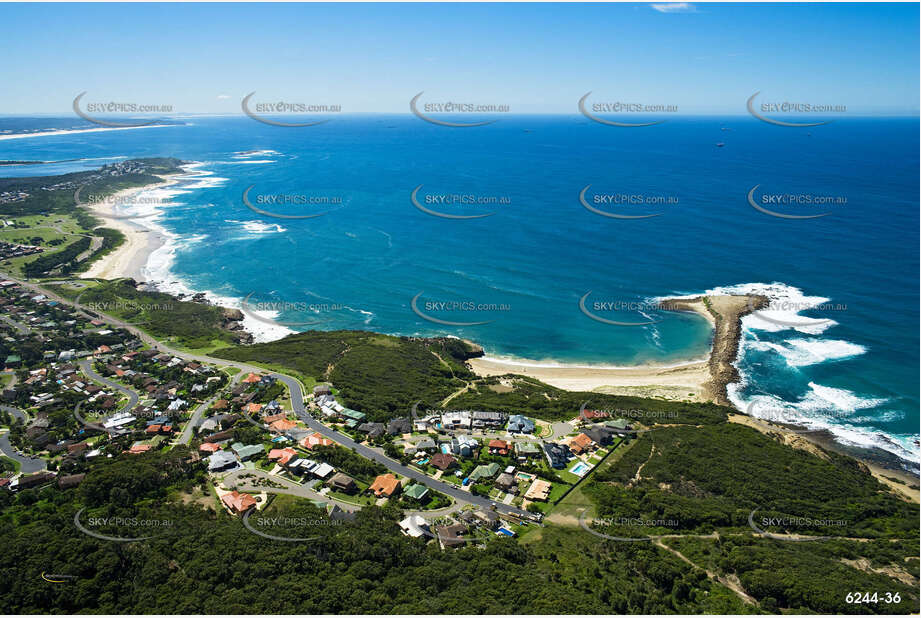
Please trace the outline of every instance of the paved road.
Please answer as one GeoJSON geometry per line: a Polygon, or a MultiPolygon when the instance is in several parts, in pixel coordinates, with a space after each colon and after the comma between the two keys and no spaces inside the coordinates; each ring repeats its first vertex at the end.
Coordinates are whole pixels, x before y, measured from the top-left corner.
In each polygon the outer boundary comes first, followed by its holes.
{"type": "Polygon", "coordinates": [[[120,384],[100,375],[93,369],[91,361],[87,359],[83,359],[77,362],[81,369],[87,377],[95,381],[103,384],[120,392],[129,398],[128,404],[119,410],[119,412],[126,412],[132,410],[137,404],[139,400],[138,394],[134,391],[120,384]]]}
{"type": "MultiPolygon", "coordinates": [[[[421,472],[410,468],[378,452],[357,443],[349,437],[327,427],[308,414],[304,405],[304,395],[300,384],[295,378],[282,374],[271,374],[288,386],[295,413],[313,430],[353,450],[363,456],[381,464],[393,472],[412,479],[442,493],[450,496],[459,502],[473,503],[484,508],[491,508],[493,501],[461,490],[455,486],[432,478],[421,472]]],[[[133,325],[98,311],[94,311],[102,319],[110,324],[133,333],[143,341],[165,353],[189,360],[219,365],[236,367],[247,372],[264,372],[264,368],[241,362],[211,357],[201,354],[193,354],[173,349],[154,338],[133,325]]],[[[15,281],[24,287],[35,291],[61,303],[85,312],[79,304],[34,284],[17,279],[6,273],[2,273],[5,278],[15,281]]],[[[496,511],[531,518],[533,514],[513,506],[496,503],[496,511]]]]}
{"type": "Polygon", "coordinates": [[[9,325],[21,334],[27,334],[31,332],[31,329],[18,322],[15,321],[7,316],[3,315],[0,319],[9,325]]]}
{"type": "MultiPolygon", "coordinates": [[[[495,503],[491,500],[462,490],[456,486],[430,477],[422,472],[404,465],[375,450],[356,442],[348,436],[328,427],[312,417],[307,411],[304,405],[304,396],[299,382],[291,377],[273,372],[274,377],[283,382],[288,386],[295,413],[308,427],[365,457],[381,464],[392,471],[454,498],[457,502],[469,502],[488,509],[495,503]]],[[[531,513],[513,506],[496,503],[496,511],[522,516],[531,517],[531,513]]]]}
{"type": "MultiPolygon", "coordinates": [[[[222,391],[220,389],[216,394],[206,401],[200,404],[194,411],[183,431],[177,443],[185,445],[189,444],[193,436],[193,431],[200,423],[203,415],[220,396],[222,391]]],[[[228,387],[231,388],[243,378],[245,374],[241,372],[229,380],[228,387]]]]}
{"type": "Polygon", "coordinates": [[[15,418],[22,420],[23,424],[27,424],[29,420],[28,415],[23,411],[17,408],[5,405],[0,405],[0,410],[4,411],[11,414],[15,418]]]}
{"type": "Polygon", "coordinates": [[[238,490],[257,492],[263,491],[269,493],[294,495],[312,500],[317,500],[338,505],[342,509],[350,512],[360,510],[360,506],[336,500],[323,495],[298,483],[282,477],[271,475],[262,469],[237,469],[227,474],[224,478],[223,482],[226,487],[235,484],[238,490]],[[241,479],[240,477],[249,474],[259,478],[268,480],[274,483],[285,486],[283,488],[269,487],[257,484],[250,479],[241,479]]]}
{"type": "MultiPolygon", "coordinates": [[[[39,458],[30,457],[19,453],[15,449],[10,442],[8,433],[5,432],[0,435],[0,453],[20,463],[20,471],[25,474],[29,474],[41,471],[46,469],[46,463],[39,458]]],[[[16,408],[3,405],[0,409],[9,413],[15,417],[27,422],[28,418],[24,412],[16,408]]]]}

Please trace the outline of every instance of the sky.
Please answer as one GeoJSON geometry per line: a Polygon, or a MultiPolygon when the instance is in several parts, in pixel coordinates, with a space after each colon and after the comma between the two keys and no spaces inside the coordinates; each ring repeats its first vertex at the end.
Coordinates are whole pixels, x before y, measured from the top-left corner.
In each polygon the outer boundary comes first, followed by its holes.
{"type": "Polygon", "coordinates": [[[591,100],[678,106],[680,114],[744,113],[747,97],[760,90],[766,100],[845,105],[851,114],[919,114],[919,8],[917,4],[644,4],[160,4],[0,4],[0,22],[3,26],[0,114],[70,113],[74,97],[86,90],[86,101],[113,101],[171,106],[175,113],[240,113],[240,99],[255,90],[254,100],[339,105],[342,112],[409,112],[409,100],[422,90],[426,102],[450,101],[505,105],[514,113],[578,113],[577,100],[591,90],[591,100]]]}

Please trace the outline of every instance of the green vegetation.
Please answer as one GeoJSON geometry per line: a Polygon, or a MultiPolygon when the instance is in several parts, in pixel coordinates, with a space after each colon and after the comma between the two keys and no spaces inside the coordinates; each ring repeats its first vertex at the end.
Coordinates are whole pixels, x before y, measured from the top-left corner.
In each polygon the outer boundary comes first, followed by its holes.
{"type": "Polygon", "coordinates": [[[292,335],[275,342],[230,348],[214,352],[214,356],[231,360],[260,363],[290,369],[319,380],[328,380],[337,386],[340,398],[346,406],[367,414],[369,421],[385,421],[396,416],[406,415],[414,403],[420,400],[433,401],[442,399],[464,385],[463,379],[474,377],[463,363],[471,354],[470,348],[463,341],[448,338],[422,339],[390,336],[360,331],[311,331],[292,335]]]}
{"type": "Polygon", "coordinates": [[[87,287],[78,289],[68,285],[48,285],[63,296],[76,300],[86,309],[99,311],[133,324],[154,336],[184,348],[195,349],[210,346],[215,340],[228,345],[235,341],[234,333],[223,328],[225,314],[223,308],[187,301],[181,301],[165,293],[137,290],[130,280],[101,281],[95,285],[88,281],[87,287]]]}
{"type": "Polygon", "coordinates": [[[918,506],[906,503],[890,493],[856,460],[833,453],[823,453],[822,457],[784,445],[747,426],[728,423],[719,426],[659,428],[642,435],[617,463],[595,473],[585,490],[597,503],[599,514],[675,521],[672,531],[680,530],[707,533],[722,527],[748,529],[748,516],[756,508],[758,517],[809,518],[813,520],[830,520],[827,525],[804,524],[804,528],[789,524],[785,530],[771,528],[771,532],[794,532],[802,534],[879,538],[884,536],[917,537],[918,506]]]}
{"type": "Polygon", "coordinates": [[[841,614],[892,613],[908,614],[918,611],[918,589],[875,569],[917,582],[917,560],[906,560],[917,553],[918,543],[881,541],[861,543],[842,540],[796,544],[744,536],[719,539],[685,538],[667,539],[665,544],[677,550],[697,564],[725,575],[738,577],[745,590],[760,602],[764,610],[773,612],[841,614]],[[856,592],[877,592],[879,597],[876,603],[863,604],[847,603],[847,594],[856,592]],[[886,593],[899,594],[900,602],[885,603],[886,593]],[[913,569],[916,573],[910,574],[907,569],[913,569]]]}
{"type": "Polygon", "coordinates": [[[388,471],[383,466],[373,461],[366,459],[346,448],[337,446],[315,446],[311,451],[311,456],[332,466],[359,481],[370,483],[377,476],[388,471]]]}
{"type": "Polygon", "coordinates": [[[503,389],[499,392],[493,388],[499,384],[500,377],[492,377],[479,381],[468,390],[452,400],[450,406],[456,409],[479,409],[500,411],[512,414],[521,414],[546,421],[567,420],[578,415],[581,406],[585,403],[587,409],[606,410],[612,418],[622,418],[647,425],[658,423],[667,424],[710,424],[724,422],[727,418],[727,408],[710,403],[696,403],[661,401],[636,397],[565,391],[551,386],[534,379],[520,376],[502,376],[513,380],[514,388],[510,390],[503,389]]]}
{"type": "MultiPolygon", "coordinates": [[[[307,543],[278,542],[250,533],[238,518],[203,508],[198,501],[167,500],[169,495],[200,495],[200,472],[186,467],[179,447],[166,455],[122,456],[92,469],[79,489],[62,491],[52,485],[15,494],[0,493],[0,602],[8,613],[242,613],[356,614],[557,613],[748,613],[753,611],[728,590],[663,549],[646,545],[626,548],[607,545],[581,531],[545,528],[536,532],[541,536],[524,547],[512,539],[492,537],[483,549],[472,547],[443,552],[427,538],[411,539],[400,534],[396,524],[403,514],[393,507],[361,509],[354,524],[298,526],[298,522],[316,522],[326,515],[309,501],[278,500],[271,505],[270,516],[289,523],[265,531],[284,536],[317,538],[307,543]],[[139,543],[115,543],[88,536],[75,529],[73,518],[82,507],[81,522],[89,528],[89,516],[150,517],[170,522],[139,543]],[[42,573],[71,575],[74,579],[57,585],[42,580],[42,573]]],[[[131,528],[109,532],[123,536],[133,533],[131,528]]]]}
{"type": "Polygon", "coordinates": [[[68,274],[74,272],[78,266],[76,259],[79,255],[89,249],[92,241],[89,236],[81,236],[59,250],[40,254],[38,257],[24,265],[23,272],[27,277],[33,277],[46,276],[52,274],[68,274]]]}

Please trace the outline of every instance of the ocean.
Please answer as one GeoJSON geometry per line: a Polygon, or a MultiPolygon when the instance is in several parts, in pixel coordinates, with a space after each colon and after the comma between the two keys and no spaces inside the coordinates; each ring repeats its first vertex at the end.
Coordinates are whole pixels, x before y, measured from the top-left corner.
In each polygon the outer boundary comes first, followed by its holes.
{"type": "Polygon", "coordinates": [[[655,298],[716,292],[759,293],[771,298],[771,309],[745,317],[738,367],[742,380],[728,389],[734,405],[755,415],[829,430],[844,444],[884,449],[916,469],[919,459],[918,118],[850,118],[811,128],[777,127],[747,116],[671,118],[661,125],[636,128],[609,127],[580,116],[510,116],[483,127],[451,128],[433,125],[409,115],[344,115],[319,126],[292,128],[265,125],[245,117],[187,117],[182,126],[2,140],[4,133],[94,126],[71,118],[0,118],[0,159],[55,161],[49,164],[0,167],[2,176],[59,174],[127,158],[171,155],[193,163],[179,184],[159,191],[155,218],[142,220],[170,237],[152,256],[144,274],[162,289],[175,292],[206,291],[212,299],[245,307],[260,340],[306,329],[363,329],[400,335],[453,335],[482,343],[488,356],[541,362],[603,365],[674,364],[707,356],[712,330],[701,316],[655,311],[655,298]],[[812,218],[777,217],[771,212],[812,218]]]}

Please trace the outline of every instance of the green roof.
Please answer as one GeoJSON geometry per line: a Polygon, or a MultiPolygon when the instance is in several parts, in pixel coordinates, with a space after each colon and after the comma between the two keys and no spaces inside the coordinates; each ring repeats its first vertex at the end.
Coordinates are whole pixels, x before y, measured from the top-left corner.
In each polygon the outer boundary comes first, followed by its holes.
{"type": "Polygon", "coordinates": [[[624,419],[615,419],[604,424],[614,428],[621,429],[625,429],[629,423],[624,419]]]}
{"type": "Polygon", "coordinates": [[[21,362],[21,358],[17,355],[9,355],[6,359],[6,363],[19,362],[21,362]]]}
{"type": "Polygon", "coordinates": [[[480,478],[490,478],[496,475],[499,469],[499,464],[494,462],[487,465],[478,465],[469,476],[472,480],[476,480],[480,478]]]}
{"type": "Polygon", "coordinates": [[[414,484],[403,490],[404,495],[405,495],[418,500],[425,496],[428,493],[429,489],[422,485],[418,484],[414,484]]]}
{"type": "Polygon", "coordinates": [[[366,415],[364,413],[356,411],[349,409],[343,409],[342,415],[348,418],[356,420],[360,420],[364,419],[366,415]]]}
{"type": "Polygon", "coordinates": [[[258,454],[264,451],[264,448],[262,444],[248,445],[244,445],[239,442],[232,444],[231,449],[241,458],[247,458],[258,454]]]}
{"type": "Polygon", "coordinates": [[[359,424],[357,420],[354,419],[350,419],[344,422],[345,425],[351,428],[354,428],[359,424]]]}
{"type": "Polygon", "coordinates": [[[536,443],[530,442],[517,442],[515,448],[518,453],[539,453],[540,449],[536,443]]]}

